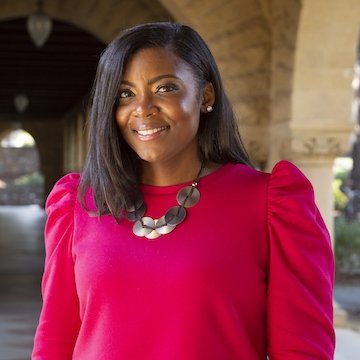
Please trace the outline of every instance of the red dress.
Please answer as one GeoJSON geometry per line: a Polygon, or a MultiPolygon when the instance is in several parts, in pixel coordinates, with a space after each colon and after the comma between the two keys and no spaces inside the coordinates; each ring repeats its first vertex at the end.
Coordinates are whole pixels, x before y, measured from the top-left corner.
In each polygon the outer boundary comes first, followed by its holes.
{"type": "MultiPolygon", "coordinates": [[[[265,360],[267,355],[272,360],[333,360],[334,340],[332,302],[333,276],[333,256],[328,232],[315,204],[311,184],[297,168],[289,162],[279,162],[270,175],[239,164],[228,164],[199,180],[200,202],[187,211],[187,218],[171,233],[152,240],[135,236],[132,232],[133,223],[125,219],[118,223],[109,215],[98,217],[89,215],[79,204],[76,193],[80,174],[68,174],[57,183],[47,201],[48,220],[46,227],[46,261],[43,282],[43,306],[36,334],[32,360],[265,360]]],[[[172,206],[176,205],[176,193],[184,184],[162,187],[141,185],[148,216],[159,218],[172,206]]]]}

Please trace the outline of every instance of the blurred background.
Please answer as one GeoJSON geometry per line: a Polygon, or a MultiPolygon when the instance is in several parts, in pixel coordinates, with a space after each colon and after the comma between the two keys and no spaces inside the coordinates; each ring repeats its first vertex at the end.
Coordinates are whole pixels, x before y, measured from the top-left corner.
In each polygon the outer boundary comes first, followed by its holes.
{"type": "Polygon", "coordinates": [[[240,131],[253,163],[260,169],[270,171],[275,163],[281,159],[291,160],[301,168],[313,183],[317,202],[332,235],[337,265],[335,297],[338,343],[336,360],[358,359],[360,336],[360,99],[360,47],[359,42],[360,4],[358,0],[177,0],[42,0],[0,0],[0,360],[24,360],[30,358],[33,335],[41,305],[40,284],[44,256],[43,233],[45,218],[43,207],[47,195],[57,179],[67,172],[81,170],[86,150],[86,122],[89,112],[88,100],[99,56],[105,47],[122,29],[139,23],[157,21],[178,21],[191,25],[204,37],[216,58],[229,96],[238,115],[240,131]]]}

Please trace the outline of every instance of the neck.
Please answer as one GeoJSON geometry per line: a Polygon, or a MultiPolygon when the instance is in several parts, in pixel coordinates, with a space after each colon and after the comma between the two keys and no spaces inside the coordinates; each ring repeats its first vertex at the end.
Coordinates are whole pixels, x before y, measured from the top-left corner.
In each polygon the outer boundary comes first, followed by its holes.
{"type": "Polygon", "coordinates": [[[149,185],[164,186],[174,185],[183,183],[194,180],[197,176],[201,167],[201,159],[195,159],[191,162],[175,163],[160,164],[152,163],[143,163],[142,183],[149,185]]]}
{"type": "MultiPolygon", "coordinates": [[[[171,163],[169,167],[159,166],[153,166],[155,165],[148,166],[144,163],[143,170],[142,183],[147,185],[164,186],[174,185],[183,183],[195,180],[199,173],[202,163],[199,158],[198,161],[194,161],[194,163],[190,165],[184,167],[177,165],[176,163],[174,167],[171,163]]],[[[208,175],[222,166],[222,164],[215,163],[211,162],[204,162],[200,177],[208,175]]]]}

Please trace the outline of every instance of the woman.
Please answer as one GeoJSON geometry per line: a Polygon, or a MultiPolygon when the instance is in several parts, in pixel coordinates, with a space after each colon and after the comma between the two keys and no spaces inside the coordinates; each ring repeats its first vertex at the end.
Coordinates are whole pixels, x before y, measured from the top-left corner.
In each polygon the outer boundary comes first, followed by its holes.
{"type": "Polygon", "coordinates": [[[197,33],[189,27],[172,23],[156,23],[136,26],[124,32],[108,46],[101,58],[95,80],[90,127],[90,146],[83,174],[68,174],[58,182],[47,200],[46,261],[43,282],[43,307],[36,335],[32,359],[140,360],[220,360],[253,360],[332,359],[334,347],[332,316],[333,259],[328,233],[314,202],[312,186],[295,166],[288,162],[278,162],[271,175],[252,169],[239,136],[234,115],[224,91],[216,64],[207,46],[197,33]]]}

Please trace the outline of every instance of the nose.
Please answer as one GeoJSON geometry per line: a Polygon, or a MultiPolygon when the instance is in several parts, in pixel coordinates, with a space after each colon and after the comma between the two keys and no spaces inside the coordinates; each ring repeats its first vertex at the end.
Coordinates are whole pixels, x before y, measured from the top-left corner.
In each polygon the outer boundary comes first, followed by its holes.
{"type": "Polygon", "coordinates": [[[157,107],[154,103],[151,95],[149,94],[143,94],[137,96],[135,108],[134,113],[135,116],[144,118],[149,117],[157,113],[158,112],[158,108],[157,107]]]}

